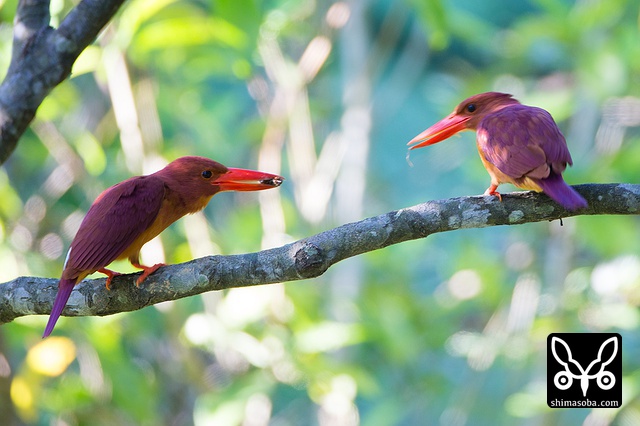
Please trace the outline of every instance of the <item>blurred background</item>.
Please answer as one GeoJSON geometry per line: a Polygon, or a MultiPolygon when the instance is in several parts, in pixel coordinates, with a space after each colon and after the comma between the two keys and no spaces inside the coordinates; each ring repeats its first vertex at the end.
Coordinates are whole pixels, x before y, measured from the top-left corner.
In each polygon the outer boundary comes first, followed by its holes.
{"type": "MultiPolygon", "coordinates": [[[[55,89],[38,110],[37,117],[0,173],[0,283],[22,275],[58,277],[69,244],[91,202],[105,188],[131,176],[153,172],[180,155],[203,155],[229,165],[283,174],[287,180],[278,191],[217,195],[203,213],[182,219],[143,249],[142,261],[175,263],[212,254],[246,253],[280,245],[350,222],[431,200],[483,193],[490,181],[478,157],[472,132],[406,156],[406,142],[471,95],[492,90],[510,92],[523,102],[550,110],[566,136],[575,164],[564,174],[568,183],[640,182],[640,7],[636,0],[445,1],[441,0],[265,1],[129,0],[97,41],[77,60],[72,77],[55,89]]],[[[212,293],[105,318],[61,318],[52,337],[41,341],[46,316],[25,317],[0,327],[0,411],[3,424],[66,425],[295,425],[640,424],[640,218],[584,215],[559,222],[456,231],[398,245],[341,262],[318,279],[212,293]],[[623,339],[624,401],[621,409],[549,409],[546,405],[546,338],[550,332],[619,332],[623,339]]],[[[16,0],[0,0],[0,77],[8,68],[16,0]]],[[[76,2],[53,0],[50,4],[54,28],[76,2]]],[[[125,261],[112,266],[123,273],[135,270],[125,261]]]]}

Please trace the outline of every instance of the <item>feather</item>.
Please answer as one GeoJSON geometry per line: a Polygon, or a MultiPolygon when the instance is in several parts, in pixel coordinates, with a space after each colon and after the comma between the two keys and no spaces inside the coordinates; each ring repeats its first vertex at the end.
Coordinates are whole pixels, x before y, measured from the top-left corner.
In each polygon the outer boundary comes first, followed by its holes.
{"type": "Polygon", "coordinates": [[[54,328],[59,317],[64,309],[77,280],[72,279],[60,279],[58,286],[58,291],[53,306],[49,319],[42,337],[44,338],[50,335],[54,328]]]}
{"type": "Polygon", "coordinates": [[[538,181],[539,186],[541,187],[544,193],[564,207],[569,210],[576,210],[580,208],[585,208],[589,205],[586,200],[563,180],[561,175],[553,172],[548,176],[550,177],[538,181]]]}
{"type": "Polygon", "coordinates": [[[120,257],[125,250],[145,231],[149,228],[159,214],[165,194],[165,188],[162,180],[150,174],[150,176],[134,177],[110,188],[103,192],[91,207],[84,219],[71,245],[71,249],[62,278],[74,278],[83,272],[91,273],[106,266],[120,257]]]}

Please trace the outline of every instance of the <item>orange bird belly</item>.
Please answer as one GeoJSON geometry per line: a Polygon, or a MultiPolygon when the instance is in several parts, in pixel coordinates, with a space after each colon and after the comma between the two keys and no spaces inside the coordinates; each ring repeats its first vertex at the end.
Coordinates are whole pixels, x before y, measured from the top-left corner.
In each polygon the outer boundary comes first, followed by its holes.
{"type": "Polygon", "coordinates": [[[514,177],[508,175],[504,173],[493,164],[487,160],[480,146],[478,145],[478,152],[484,166],[491,178],[491,183],[497,186],[503,183],[509,183],[514,185],[519,188],[526,190],[532,190],[538,192],[542,192],[542,188],[537,184],[536,180],[526,176],[514,177]]]}
{"type": "MultiPolygon", "coordinates": [[[[163,200],[158,215],[148,228],[143,231],[117,258],[117,260],[128,259],[133,262],[139,263],[140,251],[144,245],[159,235],[163,231],[168,228],[171,224],[187,214],[192,213],[192,211],[185,211],[185,207],[178,201],[170,197],[163,200]]],[[[203,197],[208,199],[198,204],[198,210],[201,204],[205,205],[212,197],[203,197]]]]}

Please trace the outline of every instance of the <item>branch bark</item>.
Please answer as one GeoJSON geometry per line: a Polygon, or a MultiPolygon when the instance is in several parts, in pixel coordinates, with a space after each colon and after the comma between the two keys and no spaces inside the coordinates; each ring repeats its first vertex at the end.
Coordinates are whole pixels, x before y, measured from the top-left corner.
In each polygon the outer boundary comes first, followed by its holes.
{"type": "MultiPolygon", "coordinates": [[[[105,289],[105,279],[86,280],[77,285],[72,294],[63,315],[68,316],[101,316],[136,310],[164,301],[174,300],[214,290],[300,280],[320,276],[332,265],[344,259],[406,241],[426,237],[432,234],[460,229],[550,221],[577,215],[640,215],[640,184],[586,184],[575,187],[589,203],[589,208],[575,212],[566,211],[545,195],[532,192],[504,194],[502,203],[494,197],[478,196],[432,201],[341,226],[280,247],[250,254],[205,257],[185,263],[163,267],[149,277],[139,289],[134,284],[138,274],[121,275],[113,279],[111,292],[105,289]]],[[[20,316],[50,313],[57,289],[58,279],[21,277],[0,285],[0,323],[7,323],[20,316]]]]}
{"type": "Polygon", "coordinates": [[[121,6],[124,0],[83,0],[70,11],[57,29],[50,28],[49,0],[20,0],[14,20],[14,34],[11,64],[0,87],[0,164],[4,163],[14,150],[19,139],[33,119],[39,106],[52,89],[62,82],[70,75],[73,64],[82,51],[92,42],[121,6]]]}

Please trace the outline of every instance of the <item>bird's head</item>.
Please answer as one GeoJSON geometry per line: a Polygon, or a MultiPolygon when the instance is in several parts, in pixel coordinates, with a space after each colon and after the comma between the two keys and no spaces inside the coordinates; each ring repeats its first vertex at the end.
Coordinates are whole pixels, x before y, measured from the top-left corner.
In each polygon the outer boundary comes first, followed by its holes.
{"type": "Polygon", "coordinates": [[[200,197],[209,197],[221,191],[254,191],[272,188],[280,186],[284,178],[277,175],[258,171],[228,167],[207,158],[195,156],[186,156],[175,160],[157,173],[166,179],[176,183],[177,190],[200,197]]]}
{"type": "Polygon", "coordinates": [[[414,149],[434,144],[448,138],[461,131],[468,130],[475,130],[480,122],[486,115],[510,105],[519,104],[517,100],[512,97],[512,95],[498,92],[488,92],[476,95],[466,99],[458,105],[450,115],[430,127],[411,140],[407,145],[412,145],[409,149],[414,149]]]}

